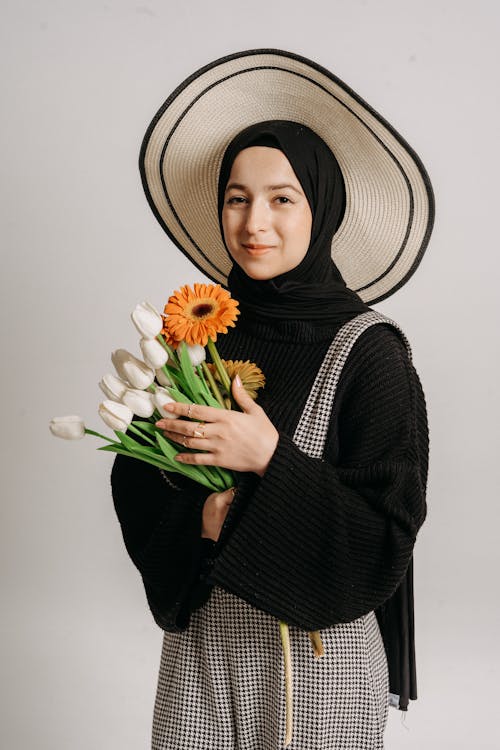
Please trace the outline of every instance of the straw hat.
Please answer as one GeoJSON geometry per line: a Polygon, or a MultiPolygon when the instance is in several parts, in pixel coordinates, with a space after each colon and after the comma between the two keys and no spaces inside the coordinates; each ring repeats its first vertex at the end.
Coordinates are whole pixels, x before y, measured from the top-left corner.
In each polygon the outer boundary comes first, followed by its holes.
{"type": "Polygon", "coordinates": [[[207,277],[225,287],[232,262],[221,239],[217,213],[217,182],[222,157],[226,147],[235,135],[250,124],[272,119],[286,119],[305,124],[319,135],[333,151],[343,173],[346,189],[346,208],[343,220],[332,241],[332,256],[348,287],[356,291],[365,302],[374,303],[387,297],[408,281],[419,265],[431,234],[434,216],[434,198],[429,178],[418,156],[398,132],[351,89],[334,75],[314,62],[293,53],[274,49],[257,49],[232,54],[216,60],[193,73],[173,91],[154,117],[144,137],[140,154],[140,169],[145,192],[154,214],[171,239],[207,277]]]}

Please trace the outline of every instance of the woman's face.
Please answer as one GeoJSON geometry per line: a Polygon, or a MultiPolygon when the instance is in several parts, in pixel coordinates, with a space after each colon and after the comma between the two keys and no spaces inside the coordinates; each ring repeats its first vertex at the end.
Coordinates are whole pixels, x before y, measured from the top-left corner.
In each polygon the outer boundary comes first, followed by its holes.
{"type": "Polygon", "coordinates": [[[258,280],[271,279],[297,266],[305,256],[310,242],[312,223],[312,213],[302,188],[288,160],[281,150],[264,146],[252,146],[240,151],[234,160],[226,188],[222,216],[223,231],[227,247],[234,261],[252,278],[258,280]]]}

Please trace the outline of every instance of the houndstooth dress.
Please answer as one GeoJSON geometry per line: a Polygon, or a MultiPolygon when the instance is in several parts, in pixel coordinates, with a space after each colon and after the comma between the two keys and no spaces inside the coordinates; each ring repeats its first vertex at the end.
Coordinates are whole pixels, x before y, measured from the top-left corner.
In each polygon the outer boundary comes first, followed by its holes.
{"type": "MultiPolygon", "coordinates": [[[[278,620],[218,586],[214,586],[207,602],[192,614],[186,631],[164,633],[152,728],[152,750],[277,750],[283,746],[285,735],[285,692],[282,650],[278,620]]],[[[389,685],[387,660],[376,616],[373,611],[351,622],[338,624],[321,631],[325,654],[315,660],[307,631],[290,626],[293,679],[293,737],[289,750],[382,750],[389,702],[389,685]]],[[[374,310],[353,318],[339,330],[325,356],[294,434],[295,443],[311,457],[322,457],[334,396],[343,366],[357,338],[370,326],[377,323],[389,323],[398,329],[411,357],[408,341],[397,324],[374,310]]]]}

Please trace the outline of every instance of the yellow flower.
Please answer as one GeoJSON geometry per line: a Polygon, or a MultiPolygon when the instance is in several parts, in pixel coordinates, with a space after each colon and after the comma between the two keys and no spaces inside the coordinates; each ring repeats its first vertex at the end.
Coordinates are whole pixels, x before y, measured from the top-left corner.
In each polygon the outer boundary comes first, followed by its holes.
{"type": "Polygon", "coordinates": [[[234,327],[236,318],[239,313],[237,301],[231,298],[230,294],[219,285],[209,285],[194,283],[194,291],[189,285],[185,285],[171,295],[164,309],[164,327],[162,332],[165,337],[167,344],[177,347],[178,343],[183,340],[190,345],[198,344],[202,346],[207,346],[209,336],[215,343],[218,333],[227,333],[227,326],[234,327]]]}
{"type": "MultiPolygon", "coordinates": [[[[231,381],[239,373],[243,386],[249,395],[255,400],[257,397],[257,390],[265,386],[265,376],[259,367],[248,360],[244,361],[240,360],[222,360],[223,365],[231,381]]],[[[213,364],[207,363],[208,368],[210,369],[216,380],[220,383],[222,382],[218,372],[213,364]]]]}

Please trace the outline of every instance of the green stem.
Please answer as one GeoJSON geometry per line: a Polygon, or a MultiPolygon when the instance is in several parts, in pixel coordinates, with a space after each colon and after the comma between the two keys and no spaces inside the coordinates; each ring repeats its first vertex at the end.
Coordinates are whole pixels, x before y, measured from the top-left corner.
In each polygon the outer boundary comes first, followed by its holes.
{"type": "Polygon", "coordinates": [[[225,370],[224,366],[213,341],[209,336],[208,339],[208,349],[211,355],[213,363],[218,373],[222,383],[225,389],[230,393],[231,391],[231,382],[226,370],[225,370]]]}
{"type": "Polygon", "coordinates": [[[196,371],[200,380],[204,387],[207,395],[212,395],[209,387],[205,378],[202,365],[201,364],[196,366],[196,371]]]}
{"type": "Polygon", "coordinates": [[[206,487],[211,492],[220,492],[221,488],[210,480],[205,474],[201,473],[194,476],[187,470],[195,467],[186,466],[186,471],[179,471],[179,469],[173,466],[172,462],[164,458],[160,457],[156,458],[133,452],[116,443],[110,445],[102,446],[97,450],[108,451],[128,456],[152,465],[158,468],[179,473],[189,477],[200,484],[206,487]]]}
{"type": "Polygon", "coordinates": [[[213,376],[205,361],[202,363],[203,371],[208,380],[214,396],[222,408],[226,408],[225,404],[219,389],[213,376]]]}
{"type": "Polygon", "coordinates": [[[107,441],[107,442],[114,443],[116,439],[112,439],[108,437],[90,429],[86,428],[85,429],[85,433],[87,434],[96,436],[101,438],[107,441]]]}
{"type": "Polygon", "coordinates": [[[164,337],[160,334],[158,334],[157,339],[161,344],[168,354],[170,359],[179,370],[180,368],[178,358],[174,350],[166,344],[164,337]]]}
{"type": "MultiPolygon", "coordinates": [[[[166,364],[164,365],[163,365],[161,369],[162,371],[169,381],[170,385],[175,387],[178,386],[178,385],[180,381],[178,376],[177,378],[171,371],[170,372],[166,364]]],[[[175,367],[171,368],[175,370],[175,367]]]]}
{"type": "Polygon", "coordinates": [[[141,437],[153,446],[157,447],[156,446],[156,443],[147,435],[143,433],[144,432],[134,426],[134,425],[130,424],[128,428],[131,431],[141,437]]]}

